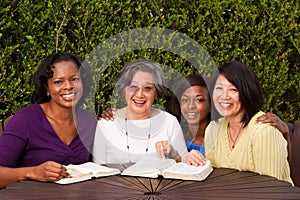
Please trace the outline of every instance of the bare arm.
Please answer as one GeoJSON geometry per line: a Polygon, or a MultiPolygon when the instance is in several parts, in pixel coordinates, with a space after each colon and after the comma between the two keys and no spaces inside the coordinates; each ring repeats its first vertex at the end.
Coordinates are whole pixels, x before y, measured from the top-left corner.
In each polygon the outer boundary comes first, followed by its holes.
{"type": "Polygon", "coordinates": [[[60,164],[52,161],[48,161],[40,165],[31,167],[23,167],[17,168],[1,167],[0,165],[0,188],[6,187],[8,185],[15,182],[27,179],[30,179],[44,182],[51,181],[56,181],[69,176],[64,166],[60,164]]]}

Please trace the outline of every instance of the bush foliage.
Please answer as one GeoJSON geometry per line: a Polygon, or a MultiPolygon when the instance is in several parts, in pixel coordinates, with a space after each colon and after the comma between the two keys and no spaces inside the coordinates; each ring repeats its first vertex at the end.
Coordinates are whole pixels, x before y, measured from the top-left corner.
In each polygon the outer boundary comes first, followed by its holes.
{"type": "MultiPolygon", "coordinates": [[[[300,119],[300,84],[299,80],[300,62],[300,12],[299,1],[295,0],[284,1],[278,0],[224,0],[214,1],[206,0],[200,1],[166,0],[147,1],[137,0],[110,1],[106,0],[77,0],[39,1],[35,0],[11,1],[5,0],[0,3],[0,97],[1,101],[0,110],[0,117],[1,121],[29,103],[30,96],[32,89],[32,76],[37,67],[46,56],[54,52],[61,51],[73,52],[85,58],[100,44],[112,37],[126,31],[146,27],[166,28],[184,34],[202,46],[213,58],[217,65],[227,61],[238,60],[244,62],[253,68],[260,80],[265,94],[265,100],[264,111],[270,111],[277,114],[285,121],[295,121],[300,119]]],[[[95,100],[95,111],[98,115],[103,108],[111,106],[110,102],[114,79],[125,63],[135,58],[150,58],[156,62],[169,66],[185,75],[193,73],[194,69],[191,63],[181,56],[165,49],[157,49],[149,47],[130,51],[120,55],[107,64],[105,71],[95,71],[101,74],[95,100]]]]}

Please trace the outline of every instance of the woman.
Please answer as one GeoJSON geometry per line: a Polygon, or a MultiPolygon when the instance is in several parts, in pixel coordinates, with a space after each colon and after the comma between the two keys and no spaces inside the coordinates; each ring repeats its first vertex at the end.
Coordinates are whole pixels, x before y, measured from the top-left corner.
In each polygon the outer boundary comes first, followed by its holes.
{"type": "Polygon", "coordinates": [[[63,165],[83,163],[89,161],[90,153],[89,149],[92,143],[94,133],[96,125],[96,119],[92,113],[78,108],[89,91],[87,87],[91,85],[91,75],[88,66],[82,64],[82,59],[71,53],[56,53],[45,58],[34,75],[34,89],[31,100],[32,105],[21,109],[15,113],[5,129],[0,140],[0,187],[4,187],[11,183],[26,179],[31,179],[39,181],[56,181],[69,176],[63,165]]]}
{"type": "Polygon", "coordinates": [[[255,74],[247,65],[240,62],[230,62],[219,67],[219,73],[214,83],[213,94],[213,100],[215,108],[223,117],[210,123],[207,128],[205,134],[205,148],[207,157],[215,167],[221,167],[232,168],[244,171],[250,171],[265,175],[276,177],[277,179],[287,181],[292,183],[288,161],[287,142],[279,131],[275,128],[267,124],[256,124],[256,118],[264,114],[261,110],[263,103],[263,95],[261,86],[255,74]]]}
{"type": "Polygon", "coordinates": [[[201,75],[191,75],[181,79],[178,83],[170,100],[171,101],[166,101],[166,111],[167,111],[176,116],[181,125],[187,145],[189,153],[193,149],[200,152],[205,156],[205,151],[203,143],[205,130],[210,121],[210,97],[205,80],[203,79],[201,75]]]}
{"type": "Polygon", "coordinates": [[[161,68],[150,60],[136,60],[126,65],[121,74],[116,84],[118,93],[126,102],[126,106],[117,110],[115,114],[117,118],[113,121],[100,120],[97,126],[93,148],[93,160],[97,163],[119,163],[136,162],[141,159],[144,155],[155,154],[160,158],[166,157],[179,161],[184,157],[187,152],[182,131],[178,122],[175,117],[161,110],[152,108],[155,99],[162,97],[165,91],[163,74],[161,68]]]}

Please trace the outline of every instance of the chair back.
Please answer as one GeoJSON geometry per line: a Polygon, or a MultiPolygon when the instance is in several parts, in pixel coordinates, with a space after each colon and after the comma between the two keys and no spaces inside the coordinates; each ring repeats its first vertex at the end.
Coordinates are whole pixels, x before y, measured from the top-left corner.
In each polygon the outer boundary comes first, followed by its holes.
{"type": "Polygon", "coordinates": [[[298,121],[294,123],[294,125],[293,134],[291,140],[291,175],[295,186],[300,187],[300,121],[298,121]]]}
{"type": "Polygon", "coordinates": [[[14,116],[12,115],[8,117],[4,120],[3,124],[3,126],[1,121],[0,123],[0,137],[1,137],[4,130],[7,125],[12,118],[14,116]]]}
{"type": "Polygon", "coordinates": [[[0,138],[1,136],[3,131],[2,122],[0,122],[0,138]]]}
{"type": "Polygon", "coordinates": [[[8,117],[4,120],[3,129],[4,130],[7,125],[12,118],[14,116],[12,115],[8,117]]]}

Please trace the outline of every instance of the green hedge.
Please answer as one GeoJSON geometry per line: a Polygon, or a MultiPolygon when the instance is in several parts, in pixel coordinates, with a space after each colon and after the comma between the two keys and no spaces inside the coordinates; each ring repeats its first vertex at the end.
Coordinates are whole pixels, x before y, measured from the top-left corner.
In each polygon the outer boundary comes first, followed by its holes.
{"type": "MultiPolygon", "coordinates": [[[[53,52],[62,51],[73,52],[85,58],[90,54],[95,47],[112,37],[125,31],[146,27],[152,27],[167,28],[186,35],[203,46],[212,57],[217,65],[230,60],[238,60],[246,63],[254,69],[262,84],[265,94],[265,102],[264,111],[271,111],[278,114],[284,121],[295,121],[300,119],[300,83],[299,79],[300,61],[300,12],[299,1],[282,1],[278,0],[260,1],[253,0],[187,1],[182,0],[130,1],[83,0],[49,1],[11,1],[5,0],[0,3],[0,96],[0,117],[1,121],[21,108],[29,104],[30,94],[32,90],[32,75],[44,57],[53,52]]],[[[100,71],[101,75],[97,91],[95,109],[97,115],[104,108],[110,106],[110,98],[113,86],[112,82],[125,63],[135,58],[149,58],[159,63],[170,66],[185,75],[193,73],[194,69],[182,56],[164,49],[145,48],[131,51],[121,55],[110,63],[105,71],[100,71]]]]}

